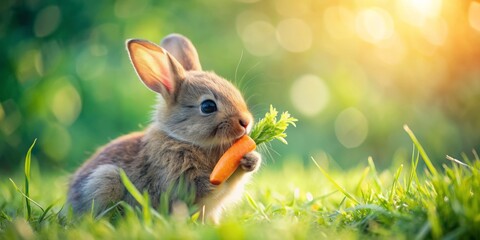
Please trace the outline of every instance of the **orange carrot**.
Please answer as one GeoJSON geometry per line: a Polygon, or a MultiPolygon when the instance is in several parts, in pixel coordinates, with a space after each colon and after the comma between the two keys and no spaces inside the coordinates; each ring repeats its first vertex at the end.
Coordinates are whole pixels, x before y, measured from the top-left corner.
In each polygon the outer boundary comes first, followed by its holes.
{"type": "Polygon", "coordinates": [[[236,141],[221,157],[214,168],[210,176],[210,182],[215,185],[219,185],[231,176],[238,167],[243,156],[248,153],[254,150],[258,144],[269,142],[275,139],[279,140],[284,143],[287,144],[285,131],[289,125],[295,125],[296,119],[292,117],[288,112],[283,112],[278,120],[277,119],[278,112],[270,105],[270,111],[266,113],[264,118],[259,120],[255,126],[251,129],[250,136],[245,135],[236,141]]]}
{"type": "Polygon", "coordinates": [[[233,144],[221,157],[214,168],[210,176],[210,182],[215,185],[219,185],[220,184],[230,177],[240,164],[242,157],[249,152],[255,150],[256,144],[253,139],[248,136],[249,135],[244,135],[233,144]]]}

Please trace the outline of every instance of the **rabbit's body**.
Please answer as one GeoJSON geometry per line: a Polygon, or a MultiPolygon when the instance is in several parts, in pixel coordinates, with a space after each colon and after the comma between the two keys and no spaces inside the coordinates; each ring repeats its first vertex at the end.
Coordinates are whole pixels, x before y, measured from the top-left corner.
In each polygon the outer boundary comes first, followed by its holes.
{"type": "Polygon", "coordinates": [[[119,170],[123,169],[136,188],[148,192],[153,206],[157,207],[163,195],[168,194],[170,204],[180,199],[179,192],[169,191],[184,184],[184,188],[177,191],[192,191],[194,202],[202,211],[205,217],[217,223],[223,205],[239,196],[248,177],[259,167],[261,159],[259,154],[255,152],[248,153],[241,161],[241,167],[224,183],[216,187],[209,182],[209,176],[220,157],[235,140],[250,130],[252,123],[252,118],[240,93],[232,84],[212,73],[200,71],[200,65],[195,50],[189,41],[179,35],[172,35],[165,44],[168,50],[176,54],[176,58],[181,59],[181,65],[167,53],[150,43],[136,40],[128,43],[132,61],[140,77],[148,87],[162,95],[153,123],[143,132],[134,133],[117,138],[99,150],[76,172],[70,184],[68,200],[75,212],[84,212],[90,209],[93,201],[96,212],[104,210],[112,203],[122,200],[133,205],[137,202],[127,193],[120,179],[119,170]],[[183,69],[183,66],[194,66],[196,69],[183,69]],[[151,57],[158,58],[152,65],[151,57]]]}

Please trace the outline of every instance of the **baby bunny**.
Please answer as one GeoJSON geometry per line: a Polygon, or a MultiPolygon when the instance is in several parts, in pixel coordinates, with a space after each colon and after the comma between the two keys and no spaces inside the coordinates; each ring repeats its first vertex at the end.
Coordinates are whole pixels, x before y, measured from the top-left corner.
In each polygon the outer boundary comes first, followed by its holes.
{"type": "Polygon", "coordinates": [[[74,212],[79,213],[89,211],[93,205],[96,214],[108,208],[111,204],[122,200],[134,206],[136,202],[126,190],[120,179],[119,170],[123,169],[138,190],[148,192],[153,207],[158,207],[161,199],[167,197],[170,205],[181,200],[182,191],[191,191],[192,202],[201,210],[202,218],[218,223],[223,208],[241,195],[244,185],[253,172],[257,170],[261,164],[261,155],[254,151],[245,155],[241,161],[241,165],[227,181],[217,186],[213,185],[209,182],[209,176],[218,160],[234,141],[250,131],[253,124],[253,119],[240,92],[229,82],[212,72],[202,71],[197,52],[189,39],[177,34],[171,34],[162,41],[161,47],[148,41],[135,39],[128,40],[126,44],[130,59],[139,77],[148,88],[159,94],[159,100],[152,123],[143,131],[119,137],[100,149],[76,171],[70,183],[67,200],[74,212]]]}

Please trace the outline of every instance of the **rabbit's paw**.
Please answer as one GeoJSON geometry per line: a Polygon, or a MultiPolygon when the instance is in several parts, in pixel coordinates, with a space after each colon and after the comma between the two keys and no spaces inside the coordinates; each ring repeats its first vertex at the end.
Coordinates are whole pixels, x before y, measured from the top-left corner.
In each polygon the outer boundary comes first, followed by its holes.
{"type": "Polygon", "coordinates": [[[257,170],[261,163],[261,156],[258,152],[254,151],[252,151],[243,156],[243,157],[240,162],[240,165],[243,170],[249,172],[257,170]]]}

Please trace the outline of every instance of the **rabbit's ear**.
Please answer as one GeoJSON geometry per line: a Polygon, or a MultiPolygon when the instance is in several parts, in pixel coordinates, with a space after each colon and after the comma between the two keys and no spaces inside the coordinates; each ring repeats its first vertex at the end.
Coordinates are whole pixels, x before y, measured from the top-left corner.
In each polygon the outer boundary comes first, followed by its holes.
{"type": "Polygon", "coordinates": [[[169,100],[174,99],[174,96],[185,76],[185,71],[181,65],[164,49],[153,43],[144,40],[132,39],[127,41],[127,49],[132,63],[139,77],[147,87],[156,92],[162,94],[165,100],[169,100]]]}
{"type": "Polygon", "coordinates": [[[189,39],[179,34],[170,34],[162,40],[161,45],[164,48],[178,60],[184,68],[184,69],[188,71],[193,70],[197,71],[202,70],[197,51],[189,39]]]}

